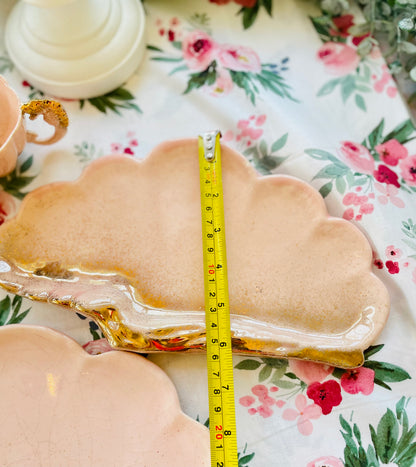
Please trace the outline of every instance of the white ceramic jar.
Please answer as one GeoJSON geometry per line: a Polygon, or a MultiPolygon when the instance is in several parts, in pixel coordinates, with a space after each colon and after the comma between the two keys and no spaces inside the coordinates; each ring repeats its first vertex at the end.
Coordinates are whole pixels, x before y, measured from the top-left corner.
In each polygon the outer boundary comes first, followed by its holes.
{"type": "Polygon", "coordinates": [[[35,87],[51,95],[66,98],[89,98],[104,94],[122,85],[138,67],[142,59],[145,47],[145,14],[140,0],[20,0],[11,12],[6,25],[6,47],[11,58],[25,79],[35,87]]]}

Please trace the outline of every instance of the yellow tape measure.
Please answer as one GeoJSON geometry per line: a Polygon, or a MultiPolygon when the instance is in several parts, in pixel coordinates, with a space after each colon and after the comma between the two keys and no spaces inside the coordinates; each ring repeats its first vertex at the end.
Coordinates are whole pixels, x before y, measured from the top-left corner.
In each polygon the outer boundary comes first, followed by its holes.
{"type": "Polygon", "coordinates": [[[238,461],[235,412],[232,350],[226,256],[222,177],[221,166],[220,131],[206,133],[199,137],[199,159],[204,269],[208,382],[211,452],[211,467],[238,467],[238,461]]]}

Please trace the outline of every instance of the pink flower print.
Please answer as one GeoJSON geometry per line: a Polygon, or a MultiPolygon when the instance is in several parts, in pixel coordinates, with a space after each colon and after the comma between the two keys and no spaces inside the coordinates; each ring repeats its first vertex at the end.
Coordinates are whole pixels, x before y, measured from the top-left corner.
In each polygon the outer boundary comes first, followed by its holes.
{"type": "Polygon", "coordinates": [[[0,226],[9,218],[13,217],[17,211],[16,203],[13,197],[8,193],[2,190],[0,192],[0,226]]]}
{"type": "Polygon", "coordinates": [[[344,43],[327,42],[321,46],[317,53],[317,58],[322,61],[328,73],[338,76],[344,76],[354,71],[359,64],[360,58],[354,48],[344,43]]]}
{"type": "Polygon", "coordinates": [[[182,48],[183,56],[189,68],[196,71],[204,71],[211,64],[215,57],[217,50],[217,45],[209,35],[202,31],[196,30],[189,33],[182,42],[182,48]]]}
{"type": "MultiPolygon", "coordinates": [[[[374,82],[374,90],[379,93],[382,93],[389,82],[394,84],[389,86],[386,88],[386,93],[388,97],[393,98],[397,95],[397,88],[394,83],[393,79],[388,69],[387,65],[383,65],[383,71],[382,75],[379,79],[374,82]]],[[[377,59],[372,52],[372,58],[377,59]]],[[[375,50],[379,50],[378,47],[374,47],[375,50]]],[[[372,78],[376,78],[375,76],[372,78]]]]}
{"type": "Polygon", "coordinates": [[[297,419],[297,426],[299,431],[302,435],[307,436],[311,434],[313,430],[313,426],[310,419],[318,419],[322,414],[321,408],[318,405],[314,404],[307,405],[307,398],[302,394],[298,394],[295,400],[296,409],[288,408],[284,410],[282,416],[284,420],[293,421],[297,419]]]}
{"type": "Polygon", "coordinates": [[[332,379],[321,383],[317,382],[310,384],[307,390],[307,396],[320,406],[324,415],[329,414],[334,406],[338,406],[342,400],[341,392],[341,388],[338,382],[332,379]]]}
{"type": "Polygon", "coordinates": [[[335,457],[331,456],[325,456],[314,460],[314,461],[308,463],[306,467],[344,467],[344,466],[343,462],[339,459],[335,457]]]}
{"type": "Polygon", "coordinates": [[[353,208],[349,208],[345,210],[342,216],[344,219],[349,221],[353,220],[355,215],[354,210],[353,208]]]}
{"type": "Polygon", "coordinates": [[[385,165],[380,165],[377,170],[374,171],[374,175],[375,179],[381,183],[391,184],[392,185],[397,187],[398,188],[400,187],[400,183],[398,181],[398,175],[385,165]]]}
{"type": "Polygon", "coordinates": [[[134,155],[134,152],[130,149],[132,148],[126,147],[128,148],[125,148],[123,152],[126,154],[130,155],[134,155]]]}
{"type": "Polygon", "coordinates": [[[390,245],[386,247],[385,253],[386,257],[392,260],[395,259],[400,259],[401,255],[402,257],[402,252],[399,248],[395,248],[394,245],[390,245]]]}
{"type": "Polygon", "coordinates": [[[235,71],[247,71],[255,73],[259,73],[261,70],[261,65],[260,58],[254,50],[248,47],[229,45],[222,45],[219,50],[218,57],[219,63],[226,68],[235,71]]]}
{"type": "Polygon", "coordinates": [[[257,385],[252,388],[252,393],[257,396],[260,402],[267,405],[272,405],[276,402],[275,401],[274,399],[268,396],[268,390],[266,386],[261,384],[257,385]]]}
{"type": "Polygon", "coordinates": [[[396,97],[398,90],[396,86],[389,86],[386,91],[387,96],[391,98],[392,98],[396,97]]]}
{"type": "MultiPolygon", "coordinates": [[[[374,205],[369,202],[369,196],[364,195],[360,196],[353,192],[348,192],[343,198],[343,204],[348,206],[349,205],[359,206],[359,212],[356,216],[355,213],[354,208],[350,208],[346,209],[343,214],[343,218],[347,220],[351,220],[355,218],[357,221],[361,220],[363,215],[367,214],[371,214],[374,210],[374,205]]],[[[361,187],[357,187],[356,190],[361,192],[361,187]]]]}
{"type": "Polygon", "coordinates": [[[341,142],[342,145],[340,151],[345,158],[348,164],[356,171],[365,174],[373,174],[375,166],[374,160],[367,148],[362,145],[348,141],[341,142]]]}
{"type": "Polygon", "coordinates": [[[138,146],[138,142],[137,139],[132,139],[129,144],[132,146],[138,146]]]}
{"type": "Polygon", "coordinates": [[[248,396],[241,397],[239,400],[239,402],[242,406],[246,407],[250,407],[255,402],[255,398],[251,396],[248,395],[248,396]]]}
{"type": "Polygon", "coordinates": [[[385,264],[390,274],[396,274],[400,272],[400,270],[398,262],[394,262],[390,260],[388,261],[386,261],[385,264]]]}
{"type": "Polygon", "coordinates": [[[341,386],[347,393],[352,394],[357,394],[360,392],[365,395],[368,395],[372,393],[374,388],[374,379],[375,373],[372,369],[364,367],[360,367],[360,368],[349,370],[344,373],[341,378],[341,386]]]}
{"type": "Polygon", "coordinates": [[[113,349],[105,338],[104,338],[96,340],[90,341],[83,345],[83,347],[85,351],[92,355],[98,355],[107,352],[112,351],[113,349]]]}
{"type": "Polygon", "coordinates": [[[211,95],[220,97],[230,93],[234,86],[230,73],[224,69],[220,69],[218,73],[217,72],[217,77],[215,83],[208,88],[209,92],[211,95]]]}
{"type": "Polygon", "coordinates": [[[314,382],[320,382],[324,380],[328,375],[332,374],[334,367],[324,364],[294,359],[289,359],[289,367],[292,372],[302,381],[309,385],[314,382]]]}
{"type": "Polygon", "coordinates": [[[273,415],[273,411],[272,406],[276,404],[276,400],[269,396],[269,391],[267,387],[262,384],[254,385],[251,391],[257,398],[260,403],[260,405],[254,408],[253,405],[256,401],[256,398],[250,395],[244,396],[239,399],[239,403],[244,407],[248,407],[248,413],[252,415],[257,413],[264,418],[267,418],[273,415]]]}
{"type": "Polygon", "coordinates": [[[360,214],[371,214],[374,210],[374,205],[370,203],[362,203],[359,210],[360,214]]]}
{"type": "Polygon", "coordinates": [[[384,185],[379,183],[375,183],[375,187],[378,192],[383,193],[377,197],[378,201],[385,206],[389,201],[394,205],[399,208],[405,208],[405,202],[397,196],[399,190],[396,186],[392,185],[384,185]]]}
{"type": "Polygon", "coordinates": [[[254,128],[250,126],[251,124],[250,120],[240,120],[237,125],[237,126],[241,131],[241,133],[236,137],[237,141],[239,141],[244,138],[248,137],[250,139],[255,140],[259,139],[262,135],[264,131],[260,128],[254,128]]]}
{"type": "Polygon", "coordinates": [[[255,121],[255,125],[257,126],[261,126],[265,123],[267,116],[265,114],[261,114],[263,115],[258,116],[255,121]]]}
{"type": "Polygon", "coordinates": [[[234,136],[233,132],[230,130],[229,130],[225,132],[225,133],[222,137],[223,142],[228,142],[233,140],[234,136]]]}
{"type": "Polygon", "coordinates": [[[401,144],[395,139],[392,139],[384,143],[377,145],[375,148],[379,154],[383,162],[389,165],[394,166],[398,165],[399,160],[407,158],[408,152],[407,148],[401,144]]]}
{"type": "Polygon", "coordinates": [[[257,413],[264,418],[267,418],[273,415],[273,411],[270,407],[269,405],[264,404],[257,408],[257,413]]]}
{"type": "Polygon", "coordinates": [[[384,71],[380,79],[376,80],[374,84],[374,90],[378,93],[382,93],[386,84],[389,82],[391,77],[388,71],[384,71]]]}
{"type": "Polygon", "coordinates": [[[111,143],[111,152],[114,153],[120,153],[122,150],[123,149],[121,144],[119,143],[111,143]]]}
{"type": "Polygon", "coordinates": [[[400,161],[399,166],[401,171],[401,175],[408,185],[415,186],[416,186],[416,155],[414,155],[404,160],[400,161]]]}

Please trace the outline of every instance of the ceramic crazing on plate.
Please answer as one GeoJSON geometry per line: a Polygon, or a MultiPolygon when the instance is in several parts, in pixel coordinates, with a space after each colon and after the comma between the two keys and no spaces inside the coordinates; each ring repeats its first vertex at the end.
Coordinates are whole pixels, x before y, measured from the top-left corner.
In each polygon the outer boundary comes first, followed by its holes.
{"type": "Polygon", "coordinates": [[[126,352],[110,352],[96,356],[89,355],[73,340],[61,334],[46,328],[31,326],[12,325],[0,328],[0,350],[2,357],[2,377],[0,381],[0,418],[3,422],[0,439],[0,451],[1,465],[12,465],[16,467],[36,467],[52,465],[103,467],[122,466],[139,467],[145,465],[151,467],[206,467],[210,466],[209,433],[207,429],[181,412],[176,391],[172,383],[161,369],[141,356],[126,352]]]}
{"type": "MultiPolygon", "coordinates": [[[[161,144],[144,160],[140,162],[123,156],[108,156],[91,164],[77,182],[46,185],[26,197],[15,220],[7,221],[0,229],[0,283],[9,290],[33,298],[67,305],[94,317],[114,346],[141,351],[200,349],[204,344],[204,304],[198,156],[196,140],[183,140],[161,144]]],[[[322,197],[309,185],[292,177],[278,176],[259,177],[242,156],[223,146],[223,178],[231,320],[234,349],[239,352],[302,358],[327,362],[338,366],[353,367],[362,363],[362,351],[373,342],[386,322],[389,310],[389,298],[385,287],[371,272],[371,247],[363,234],[346,220],[329,217],[322,197]]]]}

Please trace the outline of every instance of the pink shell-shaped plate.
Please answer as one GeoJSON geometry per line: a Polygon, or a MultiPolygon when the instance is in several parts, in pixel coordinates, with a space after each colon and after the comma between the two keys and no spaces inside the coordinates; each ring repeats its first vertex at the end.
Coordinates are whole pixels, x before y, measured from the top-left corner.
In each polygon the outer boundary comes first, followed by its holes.
{"type": "Polygon", "coordinates": [[[12,88],[7,83],[4,78],[0,77],[0,165],[0,177],[5,175],[13,170],[16,165],[18,155],[22,152],[26,142],[26,135],[18,97],[12,88]]]}
{"type": "Polygon", "coordinates": [[[19,467],[62,466],[117,467],[145,467],[206,467],[210,466],[209,432],[204,426],[185,415],[180,409],[176,390],[166,374],[158,367],[141,356],[126,352],[110,352],[95,356],[87,354],[75,341],[50,329],[32,326],[11,325],[0,328],[0,350],[2,361],[2,376],[0,380],[0,418],[2,422],[0,441],[1,465],[19,467]]]}
{"type": "MultiPolygon", "coordinates": [[[[0,283],[10,291],[33,298],[70,306],[95,318],[113,346],[141,351],[201,349],[205,344],[204,292],[198,153],[197,140],[180,140],[159,145],[143,162],[123,156],[109,156],[92,163],[77,182],[48,184],[25,197],[17,217],[0,226],[0,283]]],[[[354,225],[342,219],[330,217],[320,194],[307,184],[291,177],[277,175],[260,177],[241,155],[223,145],[222,164],[228,271],[233,349],[238,352],[310,359],[345,367],[359,366],[363,360],[363,352],[376,338],[386,322],[389,310],[389,298],[385,287],[371,271],[372,251],[367,239],[354,225]]]]}

